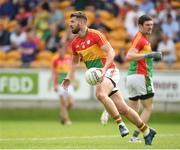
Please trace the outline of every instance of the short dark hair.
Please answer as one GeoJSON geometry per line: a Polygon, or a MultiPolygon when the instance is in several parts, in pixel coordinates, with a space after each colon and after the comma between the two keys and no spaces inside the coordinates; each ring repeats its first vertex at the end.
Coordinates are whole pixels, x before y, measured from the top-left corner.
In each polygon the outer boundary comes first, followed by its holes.
{"type": "Polygon", "coordinates": [[[70,18],[74,17],[86,20],[87,22],[87,17],[85,13],[81,11],[76,11],[78,12],[71,13],[70,18]]]}
{"type": "Polygon", "coordinates": [[[138,24],[143,25],[145,21],[149,21],[153,20],[151,16],[147,15],[144,15],[140,16],[138,20],[138,24]]]}

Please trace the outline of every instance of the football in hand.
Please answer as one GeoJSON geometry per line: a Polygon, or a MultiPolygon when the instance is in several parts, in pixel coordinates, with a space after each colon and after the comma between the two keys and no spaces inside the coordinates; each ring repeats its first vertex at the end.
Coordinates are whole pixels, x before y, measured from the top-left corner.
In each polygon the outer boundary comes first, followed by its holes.
{"type": "Polygon", "coordinates": [[[102,70],[101,72],[100,68],[91,68],[87,70],[85,74],[85,78],[88,84],[91,85],[96,85],[101,82],[98,80],[100,79],[102,75],[102,70]]]}

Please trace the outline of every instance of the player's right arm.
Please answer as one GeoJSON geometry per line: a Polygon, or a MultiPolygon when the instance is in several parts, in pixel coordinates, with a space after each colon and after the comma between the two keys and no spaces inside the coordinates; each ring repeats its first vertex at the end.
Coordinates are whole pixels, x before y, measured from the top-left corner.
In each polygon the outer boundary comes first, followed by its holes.
{"type": "Polygon", "coordinates": [[[79,55],[73,55],[72,58],[71,68],[69,72],[68,73],[68,74],[64,80],[63,79],[62,85],[66,90],[69,85],[70,83],[70,81],[72,78],[75,71],[75,69],[77,65],[78,63],[79,65],[80,57],[79,55]]]}
{"type": "Polygon", "coordinates": [[[127,53],[125,59],[125,60],[129,61],[134,60],[139,60],[145,58],[150,58],[161,59],[162,55],[162,53],[160,52],[153,52],[149,53],[141,54],[138,53],[138,49],[134,48],[131,48],[127,53]]]}
{"type": "Polygon", "coordinates": [[[137,60],[136,61],[141,59],[148,58],[152,58],[161,59],[161,53],[159,52],[155,52],[143,53],[139,53],[139,51],[143,49],[146,43],[144,42],[146,41],[141,41],[142,34],[141,36],[141,34],[137,34],[137,35],[134,39],[132,43],[132,45],[130,49],[128,51],[126,55],[125,60],[129,61],[133,60],[137,60]]]}
{"type": "Polygon", "coordinates": [[[129,61],[134,60],[139,60],[145,58],[145,54],[140,54],[138,53],[138,49],[134,48],[130,48],[127,53],[125,59],[125,60],[129,61]]]}

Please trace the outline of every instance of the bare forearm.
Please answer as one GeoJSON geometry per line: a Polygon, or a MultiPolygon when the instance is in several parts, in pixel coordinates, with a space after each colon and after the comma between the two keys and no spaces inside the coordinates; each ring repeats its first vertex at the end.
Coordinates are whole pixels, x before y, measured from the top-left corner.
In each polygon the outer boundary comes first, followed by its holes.
{"type": "Polygon", "coordinates": [[[104,64],[104,69],[107,70],[107,69],[112,62],[113,62],[115,55],[115,53],[112,47],[109,43],[107,43],[100,48],[107,52],[107,56],[106,60],[107,58],[105,65],[104,64]]]}
{"type": "Polygon", "coordinates": [[[145,54],[132,53],[128,53],[125,58],[126,61],[137,60],[139,60],[145,58],[145,54]]]}
{"type": "Polygon", "coordinates": [[[126,56],[126,60],[128,61],[133,60],[138,60],[146,58],[152,58],[159,59],[159,61],[162,57],[162,53],[160,52],[152,52],[143,54],[133,53],[130,52],[130,54],[129,52],[126,56]]]}
{"type": "Polygon", "coordinates": [[[107,69],[109,65],[113,62],[115,55],[115,53],[113,49],[112,51],[108,51],[108,54],[105,66],[103,67],[106,69],[107,69]]]}

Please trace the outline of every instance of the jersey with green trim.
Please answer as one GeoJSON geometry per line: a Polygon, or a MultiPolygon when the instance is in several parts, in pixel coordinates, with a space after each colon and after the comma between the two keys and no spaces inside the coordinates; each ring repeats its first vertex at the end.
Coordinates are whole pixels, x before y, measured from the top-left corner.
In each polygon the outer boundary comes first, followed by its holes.
{"type": "MultiPolygon", "coordinates": [[[[152,76],[152,58],[145,58],[138,60],[134,60],[130,61],[130,67],[128,71],[128,75],[135,74],[142,74],[146,76],[152,76]]],[[[130,49],[133,48],[137,49],[139,54],[140,53],[143,54],[152,52],[150,42],[141,34],[143,33],[138,32],[135,36],[132,42],[132,44],[130,48],[130,49]]]]}
{"type": "Polygon", "coordinates": [[[58,72],[58,83],[61,84],[64,79],[67,75],[70,69],[71,65],[71,63],[72,59],[70,55],[66,55],[63,57],[59,57],[59,56],[54,59],[53,62],[52,66],[56,72],[57,74],[58,72]]]}
{"type": "MultiPolygon", "coordinates": [[[[106,62],[107,53],[103,50],[100,47],[107,43],[108,42],[104,35],[100,32],[96,30],[92,29],[88,29],[86,33],[86,36],[82,38],[78,36],[76,36],[73,40],[71,44],[72,44],[72,49],[73,55],[79,55],[85,64],[88,69],[94,67],[99,68],[103,68],[106,62]]],[[[115,68],[115,64],[113,63],[112,62],[109,66],[109,68],[115,68]]]]}

